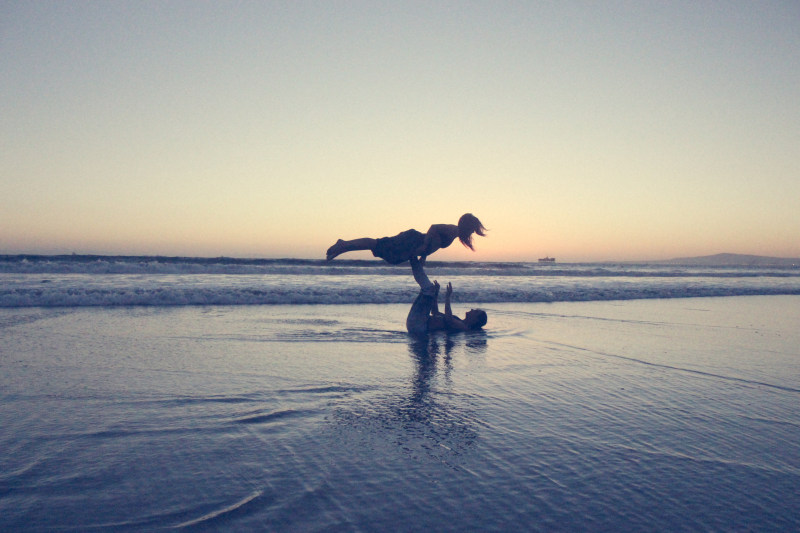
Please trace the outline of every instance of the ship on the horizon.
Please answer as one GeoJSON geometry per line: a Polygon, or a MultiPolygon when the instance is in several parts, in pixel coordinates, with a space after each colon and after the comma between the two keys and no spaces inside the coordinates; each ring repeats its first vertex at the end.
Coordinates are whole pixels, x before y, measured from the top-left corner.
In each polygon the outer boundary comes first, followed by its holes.
{"type": "Polygon", "coordinates": [[[540,258],[539,257],[538,262],[543,263],[553,263],[557,260],[555,258],[551,257],[547,256],[549,257],[540,258]]]}

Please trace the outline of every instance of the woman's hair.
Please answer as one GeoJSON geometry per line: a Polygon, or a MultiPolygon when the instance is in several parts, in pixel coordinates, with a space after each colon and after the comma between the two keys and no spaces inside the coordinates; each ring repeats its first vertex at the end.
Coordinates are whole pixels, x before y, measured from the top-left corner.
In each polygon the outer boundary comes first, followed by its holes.
{"type": "Polygon", "coordinates": [[[470,213],[468,213],[461,216],[458,222],[459,234],[459,239],[464,246],[469,248],[474,251],[472,240],[473,233],[476,233],[480,236],[485,236],[485,232],[488,231],[482,224],[479,219],[470,213]]]}

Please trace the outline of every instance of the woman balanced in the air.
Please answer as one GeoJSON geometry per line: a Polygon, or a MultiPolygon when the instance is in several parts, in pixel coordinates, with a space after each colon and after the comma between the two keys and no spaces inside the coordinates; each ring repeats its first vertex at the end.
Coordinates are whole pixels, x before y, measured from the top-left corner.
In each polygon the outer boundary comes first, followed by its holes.
{"type": "Polygon", "coordinates": [[[327,260],[331,260],[343,253],[361,250],[370,250],[375,257],[379,257],[392,264],[399,264],[418,256],[423,263],[426,257],[440,249],[448,247],[457,237],[463,245],[474,251],[472,240],[473,234],[485,236],[486,229],[477,217],[468,213],[461,216],[457,225],[449,224],[433,224],[425,234],[413,229],[407,230],[393,237],[373,238],[361,238],[347,241],[339,239],[336,243],[327,250],[327,260]]]}

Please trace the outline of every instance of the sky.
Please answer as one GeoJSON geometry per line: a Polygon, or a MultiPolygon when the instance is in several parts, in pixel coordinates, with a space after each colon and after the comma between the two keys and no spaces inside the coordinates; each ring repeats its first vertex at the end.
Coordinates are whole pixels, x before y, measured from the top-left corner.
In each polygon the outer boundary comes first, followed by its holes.
{"type": "MultiPolygon", "coordinates": [[[[476,238],[476,253],[456,243],[431,258],[441,260],[526,261],[549,255],[565,262],[664,259],[723,252],[800,258],[800,3],[793,1],[450,1],[75,2],[0,1],[0,254],[65,253],[321,258],[337,238],[379,237],[456,221],[465,212],[475,213],[489,230],[487,238],[476,238]]],[[[370,258],[368,251],[341,257],[370,258]]]]}

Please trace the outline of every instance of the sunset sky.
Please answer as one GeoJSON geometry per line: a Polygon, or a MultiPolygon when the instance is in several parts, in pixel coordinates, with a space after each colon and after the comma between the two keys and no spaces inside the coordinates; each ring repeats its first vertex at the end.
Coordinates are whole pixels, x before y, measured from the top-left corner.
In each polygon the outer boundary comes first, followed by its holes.
{"type": "Polygon", "coordinates": [[[800,258],[800,1],[694,1],[492,2],[271,1],[267,2],[0,2],[0,253],[77,253],[320,258],[337,238],[378,237],[439,223],[455,223],[463,212],[475,213],[490,230],[473,253],[457,244],[431,258],[445,260],[534,260],[547,254],[564,261],[661,259],[728,252],[800,258]]]}

